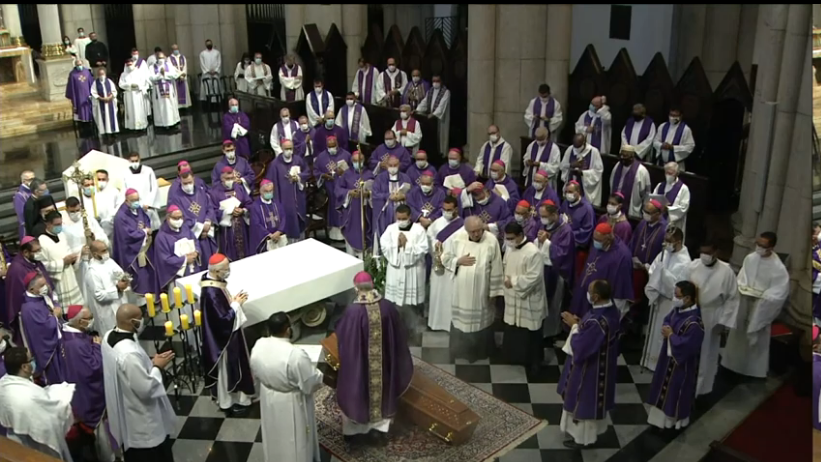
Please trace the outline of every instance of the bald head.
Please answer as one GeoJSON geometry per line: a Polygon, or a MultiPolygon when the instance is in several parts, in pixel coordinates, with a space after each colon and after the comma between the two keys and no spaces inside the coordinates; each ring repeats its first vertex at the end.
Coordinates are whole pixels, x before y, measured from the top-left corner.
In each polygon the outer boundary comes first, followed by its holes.
{"type": "Polygon", "coordinates": [[[102,256],[108,252],[108,247],[106,243],[99,240],[95,240],[90,244],[89,248],[93,258],[100,260],[102,256]]]}
{"type": "Polygon", "coordinates": [[[468,234],[471,241],[476,242],[480,241],[483,237],[485,225],[481,218],[477,216],[470,216],[465,219],[464,227],[468,234]]]}
{"type": "Polygon", "coordinates": [[[142,322],[142,312],[139,307],[133,304],[123,304],[117,309],[116,316],[117,327],[128,332],[137,332],[142,322]]]}

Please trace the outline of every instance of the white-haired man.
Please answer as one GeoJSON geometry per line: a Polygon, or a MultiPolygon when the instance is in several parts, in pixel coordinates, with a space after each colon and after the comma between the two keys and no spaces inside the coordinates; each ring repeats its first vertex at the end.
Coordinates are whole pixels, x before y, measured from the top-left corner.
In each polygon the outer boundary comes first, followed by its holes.
{"type": "Polygon", "coordinates": [[[299,129],[299,125],[296,120],[291,119],[289,110],[287,107],[283,107],[280,111],[280,120],[272,126],[270,137],[270,143],[277,157],[282,153],[281,140],[289,140],[293,141],[295,135],[299,129]]]}
{"type": "Polygon", "coordinates": [[[116,310],[127,301],[126,294],[129,288],[129,279],[124,277],[124,271],[110,256],[108,244],[99,240],[91,243],[90,248],[91,256],[83,283],[87,294],[86,303],[94,316],[98,332],[104,333],[116,327],[116,310]]]}
{"type": "Polygon", "coordinates": [[[395,122],[393,129],[399,143],[407,149],[413,157],[418,152],[422,136],[421,126],[416,119],[412,117],[411,106],[403,103],[400,107],[400,119],[395,122]]]}
{"type": "Polygon", "coordinates": [[[575,125],[576,133],[585,135],[587,143],[598,149],[600,153],[608,154],[609,152],[612,128],[612,116],[607,105],[605,96],[596,96],[592,99],[587,111],[580,115],[575,125]]]}
{"type": "Polygon", "coordinates": [[[670,162],[664,165],[665,177],[665,182],[657,184],[652,194],[659,196],[663,195],[666,199],[668,220],[668,226],[674,226],[681,229],[686,237],[686,228],[687,216],[690,206],[690,192],[688,186],[681,181],[679,164],[675,162],[670,162]]]}

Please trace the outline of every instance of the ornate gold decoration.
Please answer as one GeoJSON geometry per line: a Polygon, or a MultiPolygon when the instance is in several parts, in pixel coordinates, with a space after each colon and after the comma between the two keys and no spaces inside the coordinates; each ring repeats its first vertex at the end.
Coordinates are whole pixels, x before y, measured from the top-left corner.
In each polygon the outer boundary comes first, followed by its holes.
{"type": "Polygon", "coordinates": [[[51,59],[62,58],[67,55],[64,50],[63,45],[58,43],[59,44],[43,44],[41,48],[41,52],[43,59],[51,59]]]}

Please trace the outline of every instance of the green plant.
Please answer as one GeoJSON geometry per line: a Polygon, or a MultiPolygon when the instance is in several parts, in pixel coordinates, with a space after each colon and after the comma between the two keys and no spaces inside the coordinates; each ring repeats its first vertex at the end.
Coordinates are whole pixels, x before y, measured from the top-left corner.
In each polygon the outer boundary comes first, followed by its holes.
{"type": "Polygon", "coordinates": [[[375,289],[380,293],[384,293],[387,263],[385,258],[381,256],[375,258],[369,250],[364,253],[364,264],[365,270],[373,279],[375,289]]]}

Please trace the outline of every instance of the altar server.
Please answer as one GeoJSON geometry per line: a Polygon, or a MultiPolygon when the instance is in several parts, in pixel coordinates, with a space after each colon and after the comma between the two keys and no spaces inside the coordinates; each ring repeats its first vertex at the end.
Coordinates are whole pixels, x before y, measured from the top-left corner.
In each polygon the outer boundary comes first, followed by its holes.
{"type": "Polygon", "coordinates": [[[451,148],[447,154],[447,163],[441,166],[437,172],[435,184],[443,186],[449,194],[454,195],[454,189],[464,190],[469,185],[477,181],[476,174],[464,157],[460,148],[451,148]]]}
{"type": "Polygon", "coordinates": [[[544,280],[548,311],[544,326],[544,337],[550,339],[558,335],[561,330],[561,310],[565,293],[569,293],[574,274],[575,256],[575,243],[571,226],[567,215],[563,214],[553,201],[547,200],[539,205],[538,210],[541,227],[534,242],[538,247],[543,258],[544,270],[544,280]]]}
{"type": "Polygon", "coordinates": [[[120,75],[118,85],[123,92],[124,114],[124,128],[128,130],[144,130],[148,126],[146,106],[145,102],[148,97],[148,92],[151,85],[146,71],[141,69],[137,68],[133,60],[128,60],[125,64],[124,71],[120,75]]]}
{"type": "Polygon", "coordinates": [[[510,176],[506,174],[506,166],[503,160],[495,160],[490,167],[490,176],[485,185],[485,189],[504,200],[511,213],[512,213],[520,199],[519,189],[517,184],[510,176]]]}
{"type": "Polygon", "coordinates": [[[609,154],[612,126],[612,117],[605,96],[597,96],[592,99],[588,109],[579,118],[575,125],[576,133],[585,135],[585,141],[595,148],[601,153],[609,154]]]}
{"type": "Polygon", "coordinates": [[[626,144],[621,147],[619,164],[612,171],[610,177],[610,188],[611,194],[620,193],[624,199],[625,203],[622,212],[633,219],[641,219],[643,205],[649,197],[652,185],[648,169],[636,159],[636,147],[626,144]]]}
{"type": "Polygon", "coordinates": [[[298,462],[313,462],[319,460],[320,454],[315,414],[314,393],[322,387],[323,374],[313,364],[306,351],[290,342],[291,330],[289,318],[284,312],[278,312],[270,316],[266,323],[268,335],[258,340],[251,351],[250,366],[252,373],[260,387],[261,428],[263,440],[263,450],[266,461],[283,460],[298,462]],[[281,419],[282,415],[294,416],[292,419],[281,419]]]}
{"type": "Polygon", "coordinates": [[[0,378],[0,425],[6,429],[8,439],[28,448],[59,460],[72,461],[71,455],[65,437],[74,421],[71,404],[75,389],[75,384],[60,383],[43,388],[33,383],[34,366],[35,358],[23,347],[16,347],[5,350],[4,361],[7,374],[0,378]]]}
{"type": "Polygon", "coordinates": [[[281,87],[280,99],[287,102],[300,101],[304,100],[305,96],[303,88],[303,72],[302,67],[295,63],[295,59],[292,54],[288,54],[285,59],[285,63],[278,69],[278,76],[281,87]]]}
{"type": "Polygon", "coordinates": [[[74,62],[74,67],[69,74],[66,89],[65,97],[71,101],[73,109],[73,120],[80,122],[93,122],[93,111],[91,97],[91,88],[94,82],[94,78],[90,70],[84,66],[82,60],[78,58],[74,62]]]}
{"type": "Polygon", "coordinates": [[[137,336],[143,329],[145,320],[139,306],[124,304],[118,308],[116,315],[117,327],[104,335],[101,343],[104,377],[105,402],[110,432],[118,448],[122,448],[125,460],[139,462],[174,462],[171,437],[174,432],[176,418],[167,394],[161,372],[174,358],[173,350],[157,354],[150,358],[137,340],[137,336]]]}
{"type": "Polygon", "coordinates": [[[337,139],[339,146],[347,147],[349,145],[348,140],[348,135],[347,130],[335,124],[335,113],[333,109],[327,109],[322,124],[315,127],[314,134],[312,138],[313,142],[313,153],[317,155],[327,149],[327,142],[328,138],[333,137],[337,139]]]}
{"type": "Polygon", "coordinates": [[[701,347],[705,333],[700,310],[697,304],[697,288],[692,282],[685,280],[676,283],[673,304],[673,310],[666,315],[662,324],[661,335],[665,338],[655,354],[658,358],[647,401],[650,406],[648,414],[648,424],[661,429],[673,428],[682,429],[688,425],[694,402],[701,347]]]}
{"type": "Polygon", "coordinates": [[[406,198],[407,203],[411,209],[411,221],[419,223],[423,228],[427,229],[434,220],[441,216],[441,207],[446,195],[443,189],[439,188],[434,185],[434,171],[424,171],[419,178],[419,184],[412,187],[406,198]]]}
{"type": "Polygon", "coordinates": [[[377,80],[376,89],[376,103],[387,107],[398,108],[401,103],[401,96],[404,92],[405,87],[408,83],[408,79],[407,74],[396,66],[396,61],[392,56],[387,59],[387,68],[382,72],[377,80]]]}
{"type": "Polygon", "coordinates": [[[494,161],[500,160],[505,164],[507,173],[510,173],[510,164],[513,150],[511,145],[501,136],[498,126],[494,125],[490,125],[488,129],[488,140],[483,144],[478,153],[474,169],[477,176],[484,179],[490,178],[490,168],[494,161]]]}
{"type": "Polygon", "coordinates": [[[530,100],[525,112],[524,117],[525,124],[528,128],[530,138],[537,138],[537,132],[539,128],[544,128],[551,134],[558,135],[558,131],[563,121],[563,116],[560,103],[556,99],[551,96],[551,88],[546,84],[541,84],[538,89],[538,96],[530,100]]]}
{"type": "Polygon", "coordinates": [[[104,66],[97,70],[97,78],[91,88],[91,95],[93,99],[93,113],[99,134],[104,135],[115,134],[119,132],[118,112],[117,87],[112,80],[106,77],[106,70],[104,66]]]}
{"type": "Polygon", "coordinates": [[[239,101],[235,98],[230,98],[228,102],[228,112],[223,115],[222,126],[222,139],[232,141],[235,147],[237,155],[249,160],[252,154],[250,145],[249,134],[251,127],[250,120],[247,114],[239,110],[239,101]]]}
{"type": "Polygon", "coordinates": [[[88,264],[87,276],[84,281],[87,296],[86,303],[94,316],[97,332],[104,333],[116,327],[116,312],[120,305],[127,303],[127,293],[130,288],[130,283],[121,267],[110,257],[109,246],[101,241],[93,241],[90,247],[91,258],[88,264]]]}
{"type": "Polygon", "coordinates": [[[344,147],[340,147],[336,137],[328,137],[327,142],[327,149],[319,153],[313,164],[313,175],[317,180],[317,186],[325,188],[328,197],[327,214],[326,218],[328,229],[328,238],[338,241],[344,240],[340,228],[342,221],[341,204],[335,194],[336,184],[345,171],[351,167],[351,155],[344,147]]]}
{"type": "Polygon", "coordinates": [[[400,161],[396,156],[390,156],[387,162],[387,170],[379,173],[374,180],[372,201],[373,207],[373,218],[375,238],[379,239],[388,227],[395,219],[396,208],[404,203],[412,185],[408,176],[400,170],[400,161]]]}
{"type": "Polygon", "coordinates": [[[523,169],[522,173],[525,187],[530,186],[537,173],[541,170],[547,173],[551,188],[555,189],[557,186],[557,176],[559,172],[561,160],[561,153],[559,147],[554,143],[550,139],[548,130],[544,127],[538,127],[535,132],[535,140],[529,144],[524,153],[523,158],[523,169]]]}
{"type": "Polygon", "coordinates": [[[617,368],[620,315],[611,298],[612,289],[606,280],[594,279],[584,288],[578,290],[591,308],[581,318],[569,312],[562,313],[562,319],[570,328],[570,333],[562,349],[568,356],[565,362],[557,390],[563,401],[563,412],[559,423],[561,430],[572,438],[563,442],[565,446],[572,449],[581,449],[593,444],[607,430],[609,419],[608,413],[615,407],[615,389],[617,368]]]}
{"type": "Polygon", "coordinates": [[[249,162],[246,158],[238,155],[236,146],[231,140],[225,140],[222,145],[223,156],[214,166],[211,173],[211,182],[212,186],[219,183],[223,172],[226,167],[232,169],[234,183],[244,188],[246,193],[250,193],[254,185],[256,175],[249,162]]]}
{"type": "Polygon", "coordinates": [[[260,186],[260,195],[249,208],[250,221],[249,236],[250,234],[249,251],[253,254],[257,254],[283,247],[289,242],[285,232],[285,212],[281,203],[275,198],[274,185],[269,179],[263,179],[260,186]]]}
{"type": "Polygon", "coordinates": [[[293,143],[285,139],[281,144],[283,148],[283,154],[270,161],[266,171],[266,179],[274,183],[275,191],[275,196],[282,206],[285,217],[285,226],[284,230],[289,242],[293,243],[303,239],[308,222],[306,198],[306,186],[311,174],[306,163],[302,158],[293,155],[293,143]]]}
{"type": "Polygon", "coordinates": [[[485,225],[484,228],[494,236],[500,239],[505,225],[511,218],[511,211],[505,200],[498,195],[492,192],[479,182],[475,182],[463,191],[459,197],[462,205],[462,215],[464,219],[470,216],[479,217],[485,225]]]}
{"type": "Polygon", "coordinates": [[[336,118],[335,123],[344,130],[348,136],[348,140],[352,142],[366,142],[368,137],[372,135],[371,127],[369,117],[365,108],[362,104],[356,101],[356,95],[352,92],[348,92],[345,97],[345,106],[340,109],[336,118]]]}
{"type": "Polygon", "coordinates": [[[335,185],[335,195],[342,208],[342,219],[340,227],[345,240],[347,253],[361,258],[365,249],[372,246],[372,219],[373,213],[371,195],[374,176],[372,172],[366,167],[363,155],[358,151],[354,151],[351,156],[351,168],[343,172],[335,185]],[[363,224],[365,228],[363,233],[363,224]]]}
{"type": "Polygon", "coordinates": [[[790,292],[789,274],[779,256],[774,250],[777,243],[777,235],[772,232],[764,232],[757,238],[755,251],[746,256],[737,278],[738,289],[741,295],[737,318],[728,320],[731,324],[731,328],[721,362],[722,366],[741,375],[766,379],[769,366],[769,359],[771,324],[779,314],[790,292]]]}
{"type": "Polygon", "coordinates": [[[179,107],[176,83],[179,75],[176,69],[173,65],[166,61],[164,54],[160,53],[156,62],[148,71],[149,79],[152,84],[153,113],[153,122],[156,127],[167,128],[172,127],[180,123],[179,107]]]}
{"type": "Polygon", "coordinates": [[[358,442],[372,431],[381,445],[387,444],[386,437],[397,411],[400,396],[408,389],[413,373],[413,364],[408,345],[407,335],[401,323],[399,312],[393,303],[384,298],[374,289],[372,277],[364,271],[354,276],[355,299],[344,311],[335,328],[338,339],[340,363],[347,365],[339,369],[336,396],[342,419],[342,434],[347,442],[358,442]]]}
{"type": "Polygon", "coordinates": [[[653,141],[657,165],[664,165],[670,162],[675,162],[679,164],[681,172],[685,170],[685,160],[691,155],[695,148],[695,141],[690,127],[682,121],[682,115],[680,109],[676,108],[670,108],[668,121],[663,123],[659,126],[653,141]]]}
{"type": "Polygon", "coordinates": [[[273,75],[270,66],[263,62],[261,53],[257,52],[254,56],[254,60],[245,68],[244,77],[248,84],[248,92],[260,96],[267,96],[270,92],[273,80],[273,75]]]}
{"type": "Polygon", "coordinates": [[[58,305],[44,277],[36,272],[31,272],[25,277],[24,282],[26,289],[20,315],[20,325],[23,332],[23,342],[36,359],[37,371],[43,374],[46,384],[55,384],[65,381],[65,365],[60,343],[61,335],[60,327],[62,315],[62,310],[58,305]]]}
{"type": "Polygon", "coordinates": [[[442,256],[442,264],[452,277],[452,325],[450,331],[450,358],[464,358],[471,362],[489,357],[495,349],[492,325],[495,317],[495,307],[494,298],[504,295],[504,274],[502,256],[496,236],[485,231],[485,225],[480,217],[472,216],[465,219],[464,229],[452,235],[445,243],[442,256]]]}
{"type": "Polygon", "coordinates": [[[115,186],[109,184],[109,176],[106,170],[100,169],[95,172],[97,179],[96,185],[97,189],[94,196],[94,203],[96,204],[98,217],[101,226],[108,237],[109,241],[113,241],[113,224],[114,218],[124,198],[122,192],[115,186]]]}
{"type": "Polygon", "coordinates": [[[373,172],[375,176],[387,169],[388,160],[390,156],[394,156],[398,158],[400,163],[399,171],[406,172],[412,161],[409,151],[397,141],[397,135],[390,129],[384,133],[384,143],[380,144],[371,154],[368,160],[368,166],[373,172]]]}
{"type": "Polygon", "coordinates": [[[150,167],[142,164],[140,153],[135,151],[128,154],[127,157],[131,165],[124,175],[123,181],[126,190],[131,189],[135,190],[138,194],[140,201],[141,207],[146,213],[150,219],[150,223],[146,223],[146,226],[153,230],[158,229],[161,224],[156,204],[159,193],[159,185],[154,170],[150,167]]]}
{"type": "Polygon", "coordinates": [[[373,105],[377,104],[376,93],[380,72],[363,58],[359,58],[358,63],[358,69],[355,75],[352,85],[351,90],[362,104],[373,105]]]}
{"type": "Polygon", "coordinates": [[[400,119],[394,123],[393,130],[400,144],[406,148],[411,155],[415,154],[419,150],[419,146],[423,135],[421,126],[412,115],[411,110],[411,106],[403,103],[400,107],[400,119]]]}
{"type": "Polygon", "coordinates": [[[199,241],[189,226],[185,226],[183,211],[177,205],[170,205],[167,210],[166,219],[156,236],[153,248],[154,256],[153,260],[158,280],[158,288],[162,293],[174,287],[173,282],[179,277],[185,277],[199,271],[201,267],[199,241]]]}
{"type": "Polygon", "coordinates": [[[629,221],[626,215],[622,212],[624,204],[624,196],[619,191],[609,196],[606,207],[606,213],[600,216],[598,223],[607,223],[612,227],[614,235],[620,239],[625,245],[629,245],[632,235],[632,225],[629,221]]]}
{"type": "Polygon", "coordinates": [[[645,291],[651,307],[649,325],[641,365],[651,370],[655,370],[656,365],[659,361],[659,355],[664,340],[661,332],[666,318],[672,312],[674,305],[676,283],[689,279],[691,260],[688,250],[683,244],[683,235],[680,229],[673,227],[668,227],[665,238],[665,248],[653,262],[648,270],[649,278],[645,291]]]}
{"type": "Polygon", "coordinates": [[[430,289],[428,326],[433,330],[439,330],[450,331],[452,314],[452,296],[451,274],[447,273],[442,261],[443,247],[448,238],[463,227],[464,223],[458,212],[458,202],[456,198],[451,196],[446,196],[442,203],[441,216],[431,223],[427,230],[432,266],[430,273],[430,289]]]}
{"type": "Polygon", "coordinates": [[[252,397],[255,393],[254,384],[249,365],[249,357],[242,327],[247,322],[242,306],[248,298],[247,292],[241,291],[233,297],[227,289],[227,279],[230,274],[229,259],[223,254],[214,254],[209,261],[208,272],[202,276],[200,286],[202,290],[200,303],[202,311],[203,325],[203,368],[205,372],[205,387],[223,412],[236,416],[247,413],[252,402],[252,397]]]}
{"type": "Polygon", "coordinates": [[[211,40],[207,39],[205,43],[206,49],[199,54],[201,74],[200,100],[203,101],[213,102],[215,98],[222,94],[224,90],[220,79],[222,75],[222,71],[221,52],[215,48],[211,40]]]}
{"type": "Polygon", "coordinates": [[[643,104],[638,103],[633,106],[632,116],[627,121],[621,133],[621,147],[620,152],[624,151],[625,146],[633,146],[636,157],[643,161],[653,162],[653,144],[656,134],[656,128],[652,119],[646,116],[646,109],[643,104]]]}
{"type": "Polygon", "coordinates": [[[449,145],[450,115],[450,92],[442,83],[442,79],[440,75],[432,75],[432,88],[426,92],[425,96],[419,103],[415,110],[420,114],[425,115],[430,119],[435,118],[438,122],[439,132],[439,151],[442,153],[446,152],[449,145]]]}
{"type": "Polygon", "coordinates": [[[248,225],[245,220],[247,215],[247,208],[251,205],[252,201],[245,188],[235,181],[235,173],[230,166],[224,166],[219,181],[213,183],[209,192],[214,205],[216,218],[220,227],[218,235],[219,250],[233,261],[246,257],[249,253],[248,242],[249,236],[248,225]]]}
{"type": "Polygon", "coordinates": [[[566,184],[573,180],[577,181],[581,187],[581,192],[594,207],[598,207],[601,203],[602,187],[602,176],[604,168],[600,152],[596,147],[586,142],[583,134],[576,134],[573,139],[573,143],[565,152],[560,165],[561,179],[566,184]]]}
{"type": "MultiPolygon", "coordinates": [[[[522,192],[521,199],[526,201],[533,205],[534,207],[546,200],[550,200],[555,204],[560,204],[561,202],[558,195],[549,182],[550,174],[544,170],[539,170],[533,177],[532,183],[522,192]]],[[[534,208],[534,215],[538,214],[534,208]]]]}
{"type": "Polygon", "coordinates": [[[611,286],[611,296],[609,297],[622,316],[626,313],[629,307],[629,302],[633,299],[631,254],[625,244],[614,236],[612,228],[608,223],[602,223],[597,225],[592,237],[592,247],[582,267],[581,274],[577,273],[578,282],[573,292],[570,310],[575,316],[583,316],[591,309],[591,305],[585,297],[584,288],[597,279],[605,279],[611,286]]]}
{"type": "Polygon", "coordinates": [[[313,83],[314,87],[314,91],[306,97],[306,112],[310,126],[315,127],[324,124],[326,120],[325,115],[328,110],[335,110],[333,95],[328,91],[324,89],[324,85],[322,79],[315,79],[313,83]]]}
{"type": "Polygon", "coordinates": [[[653,194],[665,196],[666,202],[666,213],[670,225],[678,227],[686,234],[686,230],[687,214],[689,210],[691,197],[689,189],[687,185],[683,183],[679,177],[681,171],[679,165],[673,161],[664,165],[665,177],[665,182],[657,185],[653,194]]]}
{"type": "Polygon", "coordinates": [[[83,61],[83,62],[87,67],[89,64],[85,55],[85,50],[87,46],[92,40],[88,37],[87,37],[83,27],[77,29],[78,38],[75,39],[73,43],[76,51],[76,57],[83,61]]]}
{"type": "Polygon", "coordinates": [[[700,257],[692,262],[689,269],[689,279],[696,287],[698,291],[697,301],[701,311],[701,316],[704,326],[704,340],[702,344],[698,370],[698,381],[696,389],[696,396],[711,393],[718,368],[721,334],[725,327],[732,327],[731,320],[738,314],[739,298],[736,276],[729,264],[716,258],[717,248],[714,244],[706,243],[700,247],[700,257]]]}
{"type": "Polygon", "coordinates": [[[43,262],[55,286],[57,299],[62,306],[75,305],[81,305],[85,303],[76,277],[82,262],[81,254],[88,255],[88,247],[82,246],[77,252],[72,252],[66,237],[62,235],[62,217],[58,211],[51,211],[45,218],[45,232],[38,238],[43,252],[43,262]]]}
{"type": "Polygon", "coordinates": [[[147,293],[156,293],[156,275],[149,250],[152,242],[150,219],[140,202],[141,195],[134,189],[126,190],[126,200],[121,206],[114,219],[114,237],[112,257],[116,263],[132,277],[131,286],[135,293],[141,296],[147,293]]]}
{"type": "Polygon", "coordinates": [[[50,290],[54,291],[54,286],[42,262],[44,258],[39,241],[32,236],[26,236],[21,239],[20,251],[10,261],[5,280],[5,308],[4,316],[1,320],[6,328],[14,331],[13,342],[19,345],[23,343],[22,333],[19,324],[19,316],[21,308],[26,299],[27,284],[24,282],[27,275],[32,272],[36,272],[45,276],[50,290]]]}

